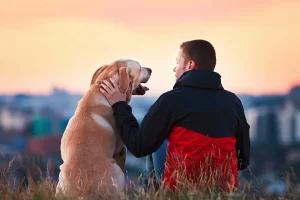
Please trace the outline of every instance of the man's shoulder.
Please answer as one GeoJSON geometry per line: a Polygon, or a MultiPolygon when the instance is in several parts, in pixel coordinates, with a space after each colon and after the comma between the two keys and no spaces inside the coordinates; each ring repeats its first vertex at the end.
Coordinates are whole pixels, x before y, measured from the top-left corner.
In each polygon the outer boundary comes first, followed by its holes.
{"type": "Polygon", "coordinates": [[[172,101],[174,101],[174,97],[176,96],[176,92],[173,91],[175,90],[171,90],[166,92],[165,92],[158,97],[156,101],[157,102],[168,104],[172,101]]]}
{"type": "Polygon", "coordinates": [[[224,91],[226,94],[232,98],[239,99],[238,97],[235,93],[228,90],[224,89],[224,91]]]}
{"type": "Polygon", "coordinates": [[[224,92],[230,99],[239,104],[239,106],[242,106],[243,107],[242,103],[239,97],[234,93],[228,90],[224,90],[224,92]]]}
{"type": "Polygon", "coordinates": [[[160,95],[160,97],[165,98],[169,98],[174,96],[176,92],[174,91],[176,90],[171,90],[167,91],[160,95]]]}

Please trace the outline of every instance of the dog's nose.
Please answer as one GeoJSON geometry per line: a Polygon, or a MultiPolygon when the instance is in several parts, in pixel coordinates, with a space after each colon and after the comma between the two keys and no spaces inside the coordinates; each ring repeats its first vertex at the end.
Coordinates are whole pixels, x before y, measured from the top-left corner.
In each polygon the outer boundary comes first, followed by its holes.
{"type": "Polygon", "coordinates": [[[146,68],[150,75],[152,73],[152,69],[148,68],[146,68]]]}

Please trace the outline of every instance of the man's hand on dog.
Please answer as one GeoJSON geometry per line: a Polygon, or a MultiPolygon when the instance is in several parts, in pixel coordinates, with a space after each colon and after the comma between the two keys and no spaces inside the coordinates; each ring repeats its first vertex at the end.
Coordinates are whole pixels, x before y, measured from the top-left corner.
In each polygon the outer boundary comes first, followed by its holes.
{"type": "Polygon", "coordinates": [[[126,95],[125,93],[121,93],[119,89],[118,85],[114,80],[110,79],[109,79],[110,81],[105,80],[101,83],[100,87],[101,86],[100,90],[106,98],[108,102],[112,105],[120,101],[126,101],[126,95]]]}

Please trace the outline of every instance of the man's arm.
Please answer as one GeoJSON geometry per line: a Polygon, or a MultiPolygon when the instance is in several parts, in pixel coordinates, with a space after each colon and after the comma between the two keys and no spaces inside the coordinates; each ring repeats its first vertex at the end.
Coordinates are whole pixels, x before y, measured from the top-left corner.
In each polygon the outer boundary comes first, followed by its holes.
{"type": "Polygon", "coordinates": [[[168,136],[171,126],[172,122],[171,115],[170,103],[166,101],[166,96],[165,98],[163,94],[151,107],[148,112],[145,116],[143,120],[140,128],[138,123],[135,117],[133,116],[131,107],[127,103],[123,101],[117,102],[112,106],[114,111],[115,118],[117,127],[126,146],[131,153],[136,157],[142,157],[156,151],[168,136]]]}
{"type": "Polygon", "coordinates": [[[242,111],[241,115],[241,119],[240,119],[238,132],[236,138],[236,146],[238,161],[238,170],[242,170],[248,167],[250,163],[250,144],[249,131],[250,127],[248,123],[247,122],[242,104],[240,103],[242,111]]]}

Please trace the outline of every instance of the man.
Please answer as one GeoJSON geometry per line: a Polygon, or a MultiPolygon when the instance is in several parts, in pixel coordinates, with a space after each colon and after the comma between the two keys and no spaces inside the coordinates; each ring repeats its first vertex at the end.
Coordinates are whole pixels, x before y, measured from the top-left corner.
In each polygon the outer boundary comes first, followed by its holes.
{"type": "Polygon", "coordinates": [[[114,111],[116,123],[122,138],[129,151],[136,157],[142,157],[155,152],[167,139],[167,155],[162,186],[167,189],[172,189],[183,186],[204,188],[205,187],[217,187],[231,192],[238,184],[238,170],[243,170],[249,165],[250,147],[249,128],[241,101],[236,95],[224,89],[221,83],[221,76],[214,71],[216,63],[216,56],[214,48],[207,40],[191,40],[181,44],[176,66],[174,69],[176,82],[172,90],[161,95],[151,107],[142,122],[140,128],[132,112],[131,107],[125,103],[126,95],[119,92],[118,85],[114,82],[105,81],[100,90],[111,104],[114,111]]]}

